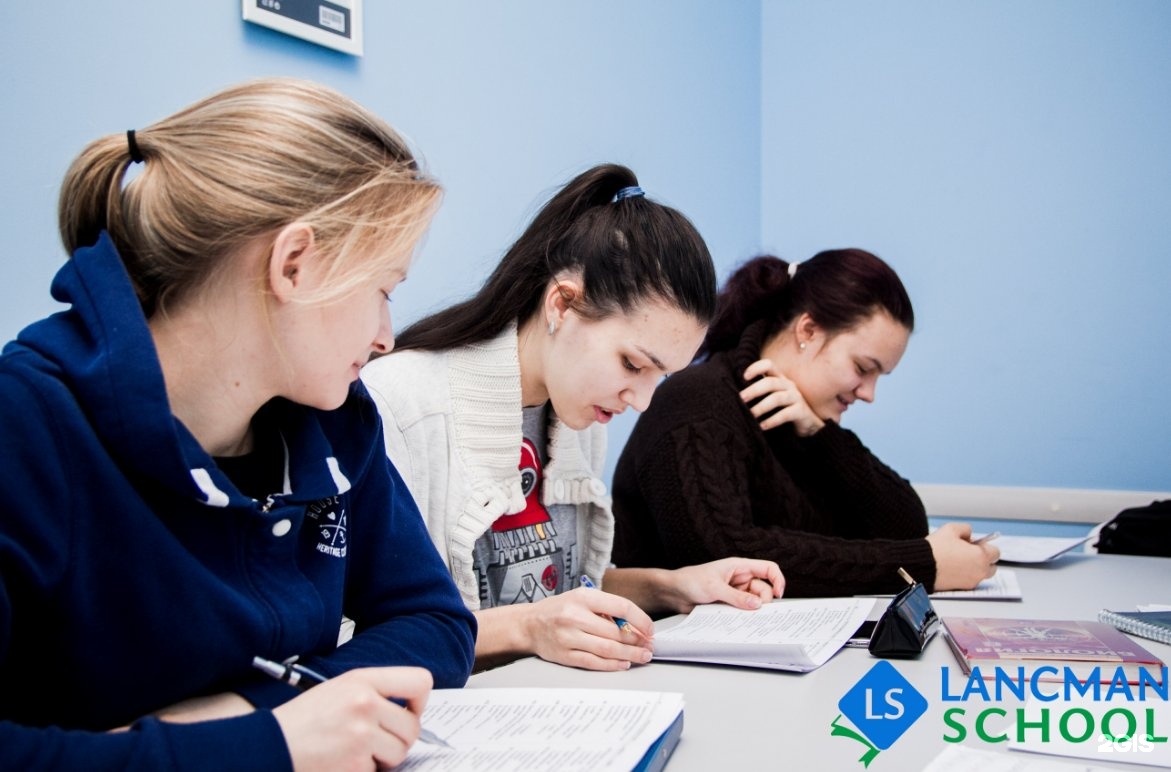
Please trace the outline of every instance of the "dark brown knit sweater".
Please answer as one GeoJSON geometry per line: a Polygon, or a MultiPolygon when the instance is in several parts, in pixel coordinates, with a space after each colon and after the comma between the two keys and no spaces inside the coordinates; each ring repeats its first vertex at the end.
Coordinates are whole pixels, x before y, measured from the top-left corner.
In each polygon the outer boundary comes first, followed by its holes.
{"type": "Polygon", "coordinates": [[[763,322],[747,327],[738,347],[675,374],[659,387],[649,409],[641,416],[618,462],[613,486],[616,533],[613,560],[620,567],[680,567],[731,556],[766,558],[778,562],[786,578],[786,597],[808,597],[897,592],[906,585],[896,574],[900,565],[930,590],[936,577],[924,507],[911,485],[874,457],[853,433],[832,422],[810,437],[799,438],[790,423],[764,433],[737,393],[746,386],[741,373],[759,357],[764,335],[763,322]]]}

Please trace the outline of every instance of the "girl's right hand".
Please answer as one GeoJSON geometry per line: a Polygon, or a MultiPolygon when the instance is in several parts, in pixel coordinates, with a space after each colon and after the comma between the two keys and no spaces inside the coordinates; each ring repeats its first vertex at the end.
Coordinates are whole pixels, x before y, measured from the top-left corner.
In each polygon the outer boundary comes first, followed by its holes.
{"type": "Polygon", "coordinates": [[[650,661],[653,649],[650,637],[653,633],[653,622],[638,606],[626,598],[595,589],[579,588],[566,593],[549,597],[526,606],[527,613],[524,625],[531,651],[546,661],[592,670],[612,671],[629,669],[631,663],[645,663],[650,661]],[[623,618],[647,637],[618,627],[613,618],[623,618]]]}
{"type": "Polygon", "coordinates": [[[972,530],[970,525],[965,523],[947,523],[926,537],[932,549],[936,565],[936,577],[933,590],[968,590],[995,574],[997,561],[1000,555],[999,549],[991,543],[973,544],[970,539],[972,530]]]}
{"type": "Polygon", "coordinates": [[[401,763],[420,732],[420,718],[433,684],[431,673],[426,669],[415,667],[379,667],[352,670],[320,684],[273,710],[274,715],[284,735],[296,772],[343,770],[373,770],[401,763]],[[405,702],[405,708],[393,702],[391,698],[405,702]]]}
{"type": "Polygon", "coordinates": [[[761,359],[750,365],[742,375],[749,385],[740,392],[741,400],[747,404],[759,399],[751,408],[752,415],[758,419],[761,429],[766,431],[786,423],[793,423],[797,434],[802,437],[809,437],[824,427],[825,422],[815,414],[794,382],[782,374],[769,359],[761,359]]]}

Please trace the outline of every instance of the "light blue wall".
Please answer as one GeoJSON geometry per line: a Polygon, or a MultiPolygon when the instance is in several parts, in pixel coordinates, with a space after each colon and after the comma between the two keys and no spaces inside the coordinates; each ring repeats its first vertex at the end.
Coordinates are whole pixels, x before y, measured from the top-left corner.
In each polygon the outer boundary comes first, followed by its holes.
{"type": "MultiPolygon", "coordinates": [[[[0,263],[0,339],[10,339],[23,325],[54,310],[47,285],[64,257],[56,236],[56,189],[68,164],[87,141],[100,135],[143,126],[228,83],[268,74],[305,76],[334,86],[382,114],[413,140],[446,188],[445,202],[409,280],[396,295],[393,311],[398,325],[477,288],[539,204],[573,175],[598,162],[617,161],[633,167],[649,194],[691,216],[716,255],[746,255],[759,234],[759,137],[760,75],[759,6],[755,3],[722,4],[698,0],[600,0],[586,4],[520,0],[491,4],[473,0],[370,0],[365,3],[365,58],[355,59],[242,22],[239,0],[174,3],[108,0],[96,3],[18,3],[5,8],[6,42],[0,52],[0,135],[7,152],[2,216],[7,237],[0,263]]],[[[612,446],[620,449],[632,420],[612,424],[612,446]]]]}
{"type": "MultiPolygon", "coordinates": [[[[355,59],[243,23],[235,0],[182,4],[109,1],[83,4],[21,3],[5,9],[7,39],[0,51],[0,135],[8,152],[2,202],[7,244],[0,256],[0,339],[53,309],[46,287],[63,257],[55,234],[55,192],[68,162],[90,138],[146,124],[225,84],[268,73],[306,76],[335,86],[378,111],[410,136],[448,192],[422,256],[392,309],[400,325],[476,287],[542,199],[581,168],[606,159],[630,164],[651,193],[691,216],[709,241],[722,275],[761,247],[798,259],[829,246],[862,245],[888,258],[905,277],[920,321],[903,366],[880,385],[878,406],[853,409],[847,423],[900,472],[920,482],[1155,489],[1171,489],[1171,299],[1171,238],[1171,4],[1161,0],[1053,0],[961,2],[602,0],[591,3],[368,0],[365,56],[355,59]]],[[[620,448],[632,421],[611,424],[611,447],[620,448]]]]}
{"type": "Polygon", "coordinates": [[[828,0],[801,2],[762,1],[762,242],[768,249],[797,260],[829,246],[861,246],[886,257],[901,274],[917,308],[917,328],[899,371],[880,382],[877,405],[852,409],[846,420],[883,459],[916,482],[1160,490],[1171,490],[1171,72],[1171,4],[1161,0],[983,0],[979,2],[828,0]]]}

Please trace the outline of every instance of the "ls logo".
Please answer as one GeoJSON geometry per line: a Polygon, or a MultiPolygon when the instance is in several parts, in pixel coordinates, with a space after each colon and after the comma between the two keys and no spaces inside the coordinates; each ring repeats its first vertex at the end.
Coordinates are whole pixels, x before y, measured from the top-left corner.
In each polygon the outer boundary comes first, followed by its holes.
{"type": "Polygon", "coordinates": [[[875,664],[839,701],[840,715],[831,722],[831,736],[845,736],[859,741],[868,749],[859,760],[867,768],[881,750],[886,750],[913,725],[927,709],[927,701],[888,661],[882,660],[875,664]],[[858,731],[838,723],[843,714],[858,731]]]}

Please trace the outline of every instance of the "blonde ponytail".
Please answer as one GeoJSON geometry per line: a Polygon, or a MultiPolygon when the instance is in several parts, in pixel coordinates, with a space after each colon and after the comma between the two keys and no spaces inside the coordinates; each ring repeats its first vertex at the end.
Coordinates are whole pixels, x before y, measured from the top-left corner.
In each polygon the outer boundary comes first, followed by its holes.
{"type": "Polygon", "coordinates": [[[67,252],[92,244],[105,229],[125,262],[147,315],[205,282],[225,258],[249,240],[274,232],[296,220],[313,226],[316,244],[332,262],[323,301],[345,295],[378,269],[378,258],[389,259],[411,248],[428,224],[442,194],[437,182],[420,171],[405,141],[384,121],[339,93],[315,83],[293,79],[262,79],[228,88],[133,134],[144,168],[123,186],[132,150],[126,134],[111,135],[89,144],[67,171],[59,199],[59,230],[67,252]]]}

